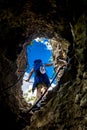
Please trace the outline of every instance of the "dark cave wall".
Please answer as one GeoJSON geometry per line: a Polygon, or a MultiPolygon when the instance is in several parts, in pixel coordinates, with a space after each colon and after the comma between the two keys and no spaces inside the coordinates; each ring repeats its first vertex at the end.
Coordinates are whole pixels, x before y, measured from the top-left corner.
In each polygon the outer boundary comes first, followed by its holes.
{"type": "MultiPolygon", "coordinates": [[[[80,63],[78,69],[77,80],[79,84],[83,78],[83,71],[85,76],[86,75],[85,71],[87,71],[87,69],[86,64],[87,66],[86,57],[87,41],[86,37],[87,29],[86,31],[87,26],[86,11],[87,2],[84,0],[76,0],[78,1],[72,0],[73,1],[67,0],[66,1],[60,0],[53,0],[55,1],[47,0],[43,1],[39,0],[34,1],[30,0],[14,1],[15,2],[8,0],[3,0],[1,1],[0,2],[0,38],[1,42],[0,47],[0,53],[1,51],[0,59],[1,63],[0,64],[0,76],[1,74],[0,83],[0,94],[0,107],[0,113],[0,117],[2,121],[1,124],[7,122],[8,126],[4,126],[2,124],[3,130],[4,128],[14,129],[18,129],[22,128],[16,123],[21,119],[19,119],[19,115],[20,111],[19,108],[23,107],[27,108],[27,105],[23,99],[21,89],[21,85],[22,81],[20,81],[13,87],[9,89],[7,89],[8,87],[13,85],[16,81],[23,73],[24,72],[17,72],[21,70],[24,71],[25,67],[26,67],[25,50],[23,50],[22,51],[24,42],[29,42],[34,38],[38,36],[44,36],[49,38],[56,37],[56,34],[60,34],[60,35],[71,43],[73,43],[73,39],[69,22],[70,23],[72,24],[75,36],[75,43],[76,53],[75,51],[76,56],[80,63]],[[2,118],[4,114],[7,118],[2,118]],[[11,127],[10,125],[12,122],[13,126],[11,127]]],[[[72,49],[72,44],[71,46],[71,51],[72,49]]]]}

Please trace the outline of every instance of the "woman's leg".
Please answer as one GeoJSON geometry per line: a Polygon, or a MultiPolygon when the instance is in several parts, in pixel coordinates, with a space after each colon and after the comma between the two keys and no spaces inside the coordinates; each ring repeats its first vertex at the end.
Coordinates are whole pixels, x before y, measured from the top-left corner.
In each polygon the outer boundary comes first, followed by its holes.
{"type": "Polygon", "coordinates": [[[42,90],[42,94],[44,94],[43,99],[45,99],[48,92],[47,92],[47,88],[45,84],[44,83],[41,90],[42,90]],[[44,93],[45,93],[45,94],[44,93]]]}
{"type": "Polygon", "coordinates": [[[37,93],[36,97],[37,95],[36,100],[38,100],[41,96],[42,92],[41,91],[42,85],[40,83],[37,87],[37,93]]]}

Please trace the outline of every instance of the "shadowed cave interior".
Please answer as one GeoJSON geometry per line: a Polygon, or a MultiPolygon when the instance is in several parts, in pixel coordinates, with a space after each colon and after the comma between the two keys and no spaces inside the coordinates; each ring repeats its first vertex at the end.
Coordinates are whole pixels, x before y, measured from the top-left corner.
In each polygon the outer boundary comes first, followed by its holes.
{"type": "MultiPolygon", "coordinates": [[[[9,0],[2,0],[0,3],[0,38],[1,42],[0,47],[0,80],[0,112],[1,126],[0,126],[2,130],[6,129],[13,130],[36,130],[34,129],[42,130],[46,129],[47,130],[52,129],[57,130],[55,129],[63,130],[67,129],[72,130],[86,130],[87,128],[87,95],[87,63],[86,59],[87,57],[86,53],[87,45],[87,40],[86,36],[87,30],[87,10],[86,12],[87,2],[83,0],[72,1],[68,0],[63,1],[57,0],[52,1],[50,0],[45,0],[42,2],[39,0],[33,1],[29,0],[15,1],[13,2],[9,0]],[[23,92],[21,87],[24,74],[27,64],[26,47],[30,44],[33,39],[38,37],[43,37],[51,39],[51,43],[53,54],[53,59],[55,71],[56,73],[59,63],[57,60],[58,54],[57,46],[60,42],[62,44],[65,57],[71,59],[68,67],[68,71],[64,74],[61,80],[63,84],[61,86],[58,92],[54,91],[48,94],[46,107],[32,115],[31,113],[27,113],[27,111],[31,106],[27,103],[23,97],[23,92]]],[[[57,79],[58,82],[58,76],[57,79]]]]}

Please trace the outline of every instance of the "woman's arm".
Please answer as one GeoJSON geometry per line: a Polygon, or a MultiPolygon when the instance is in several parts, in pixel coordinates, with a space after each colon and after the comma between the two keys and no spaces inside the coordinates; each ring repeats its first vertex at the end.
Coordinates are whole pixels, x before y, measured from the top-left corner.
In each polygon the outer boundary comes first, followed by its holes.
{"type": "Polygon", "coordinates": [[[28,79],[26,81],[28,82],[30,79],[34,71],[34,69],[32,69],[29,74],[28,79]]]}

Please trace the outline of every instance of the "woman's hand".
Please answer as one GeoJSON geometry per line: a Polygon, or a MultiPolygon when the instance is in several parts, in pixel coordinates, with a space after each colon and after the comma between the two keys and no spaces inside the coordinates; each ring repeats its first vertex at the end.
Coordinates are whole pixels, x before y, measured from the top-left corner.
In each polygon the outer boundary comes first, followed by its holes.
{"type": "Polygon", "coordinates": [[[27,80],[24,81],[29,82],[28,78],[27,80]]]}

